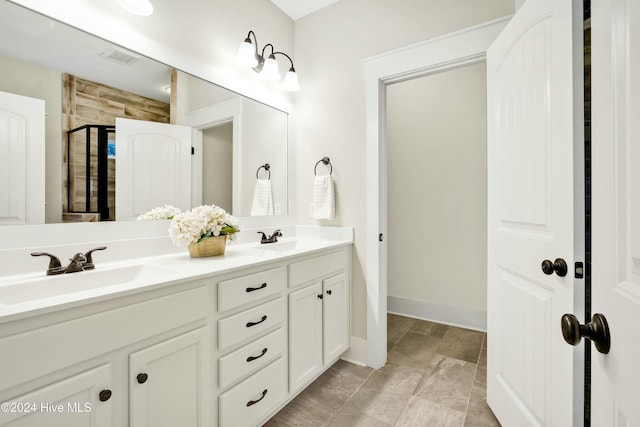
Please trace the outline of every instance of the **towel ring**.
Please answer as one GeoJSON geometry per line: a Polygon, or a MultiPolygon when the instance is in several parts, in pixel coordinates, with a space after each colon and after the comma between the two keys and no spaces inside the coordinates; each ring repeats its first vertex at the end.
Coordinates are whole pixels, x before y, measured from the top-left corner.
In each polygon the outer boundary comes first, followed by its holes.
{"type": "Polygon", "coordinates": [[[328,165],[330,168],[329,176],[330,175],[332,174],[332,165],[329,158],[328,157],[324,157],[316,163],[314,169],[314,175],[317,175],[317,167],[321,162],[325,165],[328,165]]]}
{"type": "Polygon", "coordinates": [[[267,163],[258,168],[256,172],[256,179],[259,179],[259,171],[264,168],[265,170],[268,174],[268,180],[270,180],[271,173],[270,172],[270,165],[271,164],[267,163]]]}

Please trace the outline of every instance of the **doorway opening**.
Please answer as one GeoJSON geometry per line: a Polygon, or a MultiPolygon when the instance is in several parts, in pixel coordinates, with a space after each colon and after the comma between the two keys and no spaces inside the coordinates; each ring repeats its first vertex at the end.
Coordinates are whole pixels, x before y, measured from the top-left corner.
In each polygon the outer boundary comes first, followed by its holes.
{"type": "Polygon", "coordinates": [[[368,366],[378,369],[384,366],[387,358],[387,243],[385,239],[387,235],[387,176],[385,107],[387,102],[385,86],[417,77],[484,61],[487,49],[506,25],[511,17],[505,17],[400,49],[366,60],[364,66],[366,89],[367,151],[367,243],[366,247],[367,259],[366,281],[367,289],[367,353],[364,359],[368,366]]]}
{"type": "Polygon", "coordinates": [[[481,331],[486,331],[487,263],[487,239],[486,126],[487,120],[486,85],[486,62],[479,61],[386,86],[387,200],[387,290],[388,312],[481,331]]]}

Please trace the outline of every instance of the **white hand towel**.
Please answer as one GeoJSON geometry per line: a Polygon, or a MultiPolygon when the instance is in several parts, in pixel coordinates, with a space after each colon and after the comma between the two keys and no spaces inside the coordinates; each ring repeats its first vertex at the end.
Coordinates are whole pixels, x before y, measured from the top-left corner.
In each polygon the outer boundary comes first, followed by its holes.
{"type": "Polygon", "coordinates": [[[333,183],[331,175],[324,175],[320,176],[316,175],[314,181],[312,211],[312,219],[334,219],[335,215],[335,200],[333,183]]]}
{"type": "Polygon", "coordinates": [[[251,211],[251,216],[274,215],[274,209],[271,185],[270,179],[257,179],[256,183],[251,211]]]}

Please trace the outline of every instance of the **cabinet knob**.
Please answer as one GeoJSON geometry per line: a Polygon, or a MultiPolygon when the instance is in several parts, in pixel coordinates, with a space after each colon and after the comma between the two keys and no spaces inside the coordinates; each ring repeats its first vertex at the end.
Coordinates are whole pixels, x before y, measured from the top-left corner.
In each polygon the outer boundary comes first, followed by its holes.
{"type": "Polygon", "coordinates": [[[101,402],[105,402],[109,400],[112,394],[111,390],[107,389],[103,390],[102,389],[99,393],[99,399],[101,402]]]}
{"type": "Polygon", "coordinates": [[[316,296],[320,299],[323,299],[323,294],[319,294],[316,296]]]}
{"type": "Polygon", "coordinates": [[[329,295],[333,294],[332,293],[332,290],[328,290],[325,292],[329,295]]]}
{"type": "Polygon", "coordinates": [[[144,373],[139,373],[136,378],[138,383],[140,384],[144,384],[148,379],[148,374],[144,373]]]}

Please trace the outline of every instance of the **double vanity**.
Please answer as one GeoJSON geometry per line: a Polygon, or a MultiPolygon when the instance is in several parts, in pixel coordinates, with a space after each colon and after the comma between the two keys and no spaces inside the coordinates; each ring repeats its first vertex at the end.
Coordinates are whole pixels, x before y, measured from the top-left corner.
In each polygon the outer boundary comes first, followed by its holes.
{"type": "MultiPolygon", "coordinates": [[[[0,276],[0,425],[23,426],[250,426],[261,425],[338,359],[350,344],[350,292],[352,228],[339,228],[330,235],[285,232],[285,238],[273,244],[246,243],[228,245],[225,256],[192,259],[185,250],[100,263],[102,253],[94,254],[95,270],[45,277],[46,263],[41,259],[43,272],[0,276]]],[[[131,246],[144,246],[144,242],[136,241],[131,246]]]]}

